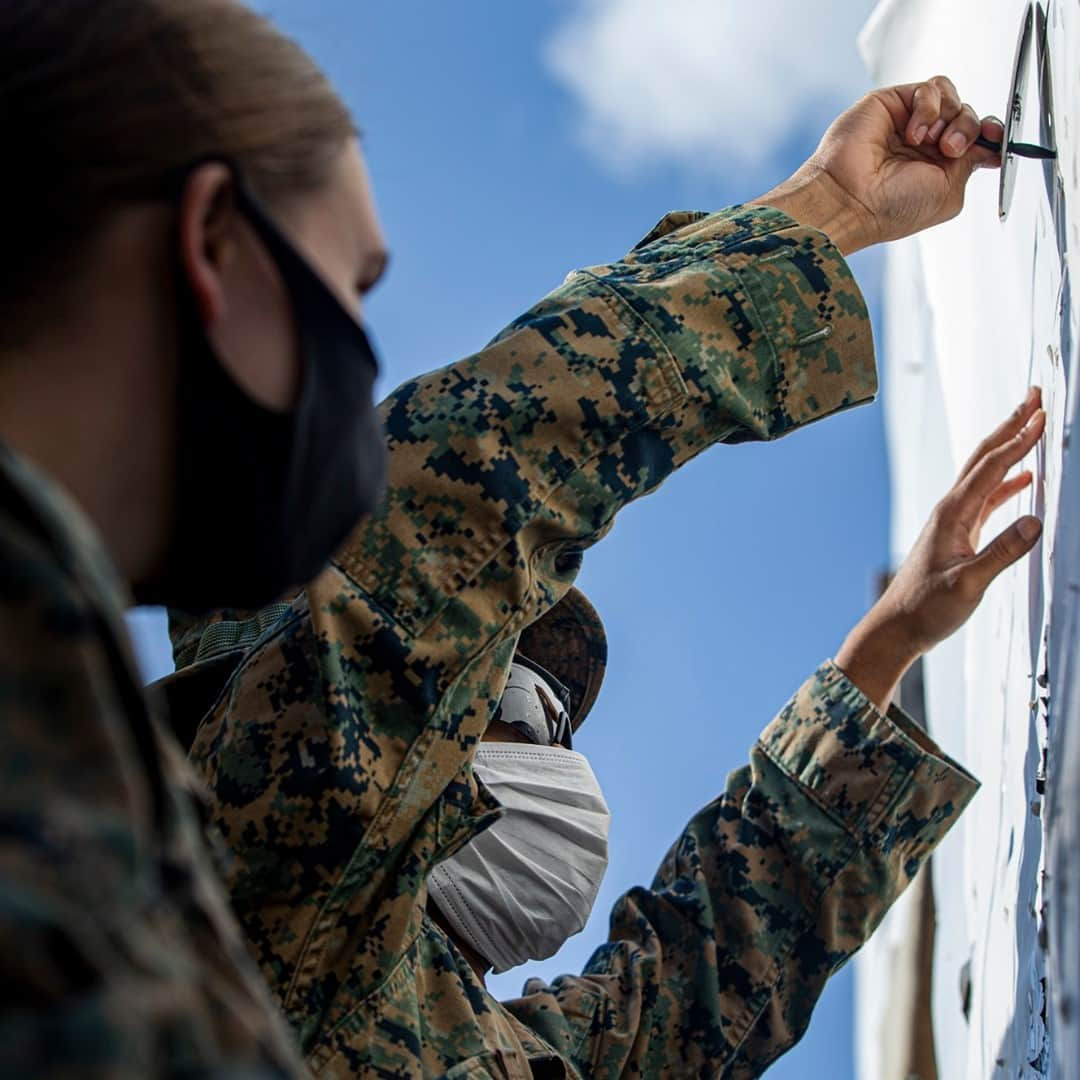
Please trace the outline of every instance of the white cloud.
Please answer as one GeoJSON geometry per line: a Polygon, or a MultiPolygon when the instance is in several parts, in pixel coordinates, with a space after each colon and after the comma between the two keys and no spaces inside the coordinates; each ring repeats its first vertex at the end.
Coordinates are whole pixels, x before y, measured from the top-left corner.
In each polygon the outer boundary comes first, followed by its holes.
{"type": "Polygon", "coordinates": [[[805,123],[821,123],[825,116],[848,105],[869,85],[855,39],[874,4],[869,0],[570,0],[570,9],[546,46],[545,58],[552,73],[581,105],[581,137],[600,162],[619,172],[651,164],[677,164],[698,172],[721,165],[755,170],[768,164],[805,123]]]}

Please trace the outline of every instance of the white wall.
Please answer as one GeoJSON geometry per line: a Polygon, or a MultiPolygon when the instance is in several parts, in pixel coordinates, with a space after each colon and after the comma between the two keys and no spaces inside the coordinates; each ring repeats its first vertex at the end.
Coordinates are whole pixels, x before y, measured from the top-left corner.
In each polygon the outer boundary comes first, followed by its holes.
{"type": "MultiPolygon", "coordinates": [[[[927,658],[927,715],[934,737],[983,781],[983,789],[933,861],[938,920],[932,1007],[940,1077],[1042,1077],[1049,1046],[1044,1028],[1042,990],[1047,958],[1040,945],[1045,809],[1035,781],[1047,741],[1046,709],[1039,699],[1057,700],[1056,671],[1044,692],[1037,684],[1071,601],[1066,596],[1049,619],[1055,572],[1056,524],[1067,416],[1066,373],[1075,359],[1076,319],[1063,288],[1080,242],[1076,123],[1080,118],[1080,82],[1078,78],[1079,0],[1050,0],[1048,6],[1064,202],[1053,207],[1047,185],[1057,183],[1055,167],[1022,161],[1012,211],[1006,224],[998,223],[996,176],[988,173],[975,177],[965,212],[954,222],[891,249],[886,279],[885,393],[894,486],[893,555],[903,558],[932,506],[981,437],[1018,405],[1029,384],[1041,384],[1049,417],[1045,451],[1033,456],[1036,486],[999,511],[986,530],[987,539],[1022,512],[1046,513],[1046,539],[1029,562],[1000,579],[967,629],[927,658]],[[959,986],[965,968],[971,974],[971,1008],[966,1020],[959,986]],[[1059,236],[1071,241],[1075,252],[1063,256],[1059,236]]],[[[1018,0],[885,0],[872,19],[862,42],[876,81],[885,85],[947,73],[979,112],[1004,115],[1018,31],[1026,5],[1018,0]]],[[[911,908],[900,906],[858,961],[858,1065],[863,1080],[888,1078],[890,1063],[882,1058],[892,955],[910,932],[911,908]]],[[[1028,91],[1025,138],[1038,141],[1037,80],[1033,72],[1028,91]]],[[[1077,644],[1071,627],[1065,646],[1077,644]]]]}

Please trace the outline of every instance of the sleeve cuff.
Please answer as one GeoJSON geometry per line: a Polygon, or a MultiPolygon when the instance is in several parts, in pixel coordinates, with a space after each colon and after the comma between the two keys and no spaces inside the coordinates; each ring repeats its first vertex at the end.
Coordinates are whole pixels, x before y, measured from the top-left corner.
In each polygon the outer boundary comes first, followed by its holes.
{"type": "Polygon", "coordinates": [[[742,257],[734,265],[763,329],[772,344],[779,372],[781,414],[774,423],[774,434],[778,435],[872,400],[879,389],[871,320],[866,301],[845,258],[822,231],[798,224],[779,211],[769,208],[754,208],[755,225],[762,231],[737,244],[742,257]]]}
{"type": "Polygon", "coordinates": [[[767,437],[777,437],[830,415],[873,400],[878,388],[871,318],[867,304],[845,258],[824,232],[801,224],[779,210],[765,206],[736,206],[711,214],[675,213],[662,220],[626,260],[641,267],[689,258],[715,259],[734,275],[745,298],[746,316],[760,331],[771,349],[776,378],[772,413],[767,422],[767,437]]]}
{"type": "Polygon", "coordinates": [[[833,662],[828,661],[808,680],[758,740],[761,751],[827,813],[855,836],[877,831],[894,842],[902,836],[932,847],[977,792],[979,784],[964,768],[940,750],[936,743],[897,706],[882,714],[833,662]]]}

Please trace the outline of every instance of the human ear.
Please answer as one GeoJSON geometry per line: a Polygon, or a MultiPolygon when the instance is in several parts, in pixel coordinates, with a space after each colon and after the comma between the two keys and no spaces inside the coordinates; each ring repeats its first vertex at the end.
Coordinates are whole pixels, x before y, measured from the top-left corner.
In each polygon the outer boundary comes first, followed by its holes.
{"type": "Polygon", "coordinates": [[[179,202],[177,222],[177,239],[181,266],[191,288],[199,313],[208,329],[221,321],[228,311],[225,273],[237,250],[240,217],[233,194],[233,177],[226,165],[216,162],[208,162],[195,169],[187,179],[179,202]]]}
{"type": "Polygon", "coordinates": [[[221,163],[208,163],[191,172],[178,206],[177,226],[180,263],[203,329],[216,358],[231,378],[249,396],[265,408],[284,412],[295,405],[299,392],[301,364],[290,300],[274,260],[249,222],[230,169],[221,163]]]}

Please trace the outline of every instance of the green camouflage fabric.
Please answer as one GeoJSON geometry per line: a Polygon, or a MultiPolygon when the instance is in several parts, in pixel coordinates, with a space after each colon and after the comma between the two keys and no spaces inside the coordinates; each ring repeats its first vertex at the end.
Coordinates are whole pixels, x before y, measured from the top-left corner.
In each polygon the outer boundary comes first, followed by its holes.
{"type": "MultiPolygon", "coordinates": [[[[520,634],[567,596],[586,550],[606,534],[619,511],[713,444],[770,439],[873,398],[876,380],[868,312],[844,260],[824,235],[770,209],[737,207],[719,213],[670,215],[622,261],[577,272],[477,354],[403,384],[382,406],[389,446],[389,490],[383,511],[361,526],[327,571],[270,624],[208,628],[227,642],[251,641],[239,667],[199,726],[192,754],[210,790],[213,817],[234,855],[227,882],[255,957],[296,1030],[313,1071],[323,1077],[754,1077],[801,1036],[826,979],[858,949],[975,792],[976,783],[897,710],[884,717],[828,662],[794,696],[714,802],[693,817],[648,888],[632,888],[613,909],[610,935],[581,974],[527,985],[520,999],[498,1003],[426,912],[428,872],[498,816],[497,804],[472,775],[471,759],[501,694],[520,634]]],[[[176,624],[177,654],[211,660],[196,624],[176,624]]]]}
{"type": "Polygon", "coordinates": [[[50,481],[0,447],[0,913],[0,968],[4,989],[0,1023],[0,1076],[7,1078],[212,1078],[250,1080],[308,1075],[288,1029],[255,970],[203,840],[203,820],[189,793],[197,781],[176,741],[157,725],[142,694],[121,613],[126,597],[88,520],[50,481]]]}

